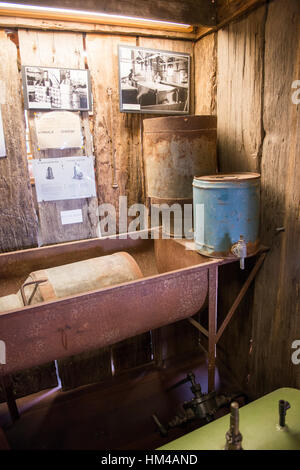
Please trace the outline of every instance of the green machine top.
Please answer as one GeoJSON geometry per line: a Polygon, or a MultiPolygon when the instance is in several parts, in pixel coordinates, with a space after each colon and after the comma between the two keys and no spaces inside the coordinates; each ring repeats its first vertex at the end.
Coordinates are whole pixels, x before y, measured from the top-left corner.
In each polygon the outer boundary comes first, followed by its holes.
{"type": "MultiPolygon", "coordinates": [[[[242,435],[242,446],[244,450],[300,450],[300,390],[289,388],[281,388],[241,408],[239,412],[239,428],[242,435]],[[286,411],[285,426],[280,426],[279,421],[279,400],[284,400],[290,404],[290,409],[286,411]]],[[[161,447],[157,450],[175,451],[182,450],[221,450],[225,448],[226,439],[225,436],[229,429],[229,414],[161,447]]]]}

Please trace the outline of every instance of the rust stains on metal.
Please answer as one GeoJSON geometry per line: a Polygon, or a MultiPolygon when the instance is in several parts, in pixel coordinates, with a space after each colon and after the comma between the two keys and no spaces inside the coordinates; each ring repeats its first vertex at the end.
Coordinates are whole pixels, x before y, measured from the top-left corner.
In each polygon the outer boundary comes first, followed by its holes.
{"type": "Polygon", "coordinates": [[[143,145],[146,177],[147,195],[152,198],[177,199],[191,199],[193,177],[197,174],[207,174],[216,172],[217,167],[216,156],[216,116],[171,116],[144,120],[144,141],[143,145]]]}
{"type": "MultiPolygon", "coordinates": [[[[105,253],[127,249],[149,276],[144,278],[90,292],[28,306],[11,312],[5,312],[0,315],[0,323],[1,339],[6,342],[7,356],[7,364],[2,366],[0,374],[8,374],[56,359],[60,359],[89,350],[107,346],[123,340],[194,315],[206,301],[208,286],[208,268],[217,262],[212,259],[202,265],[203,259],[195,253],[187,251],[181,245],[171,248],[175,240],[126,240],[108,239],[65,244],[65,251],[60,258],[66,262],[72,259],[88,258],[95,251],[105,253]],[[164,243],[159,246],[156,251],[161,260],[156,265],[154,254],[154,243],[169,242],[170,249],[166,250],[164,243]],[[76,253],[69,251],[70,245],[78,247],[76,253]],[[167,254],[162,262],[163,250],[167,254]],[[162,273],[157,274],[157,266],[162,273]]],[[[35,249],[28,252],[5,254],[6,277],[14,277],[16,259],[25,268],[30,270],[38,264],[40,269],[45,269],[57,260],[57,254],[62,252],[62,246],[35,249]],[[11,268],[10,275],[7,269],[8,263],[11,268]]],[[[0,255],[0,287],[3,280],[0,255]]]]}

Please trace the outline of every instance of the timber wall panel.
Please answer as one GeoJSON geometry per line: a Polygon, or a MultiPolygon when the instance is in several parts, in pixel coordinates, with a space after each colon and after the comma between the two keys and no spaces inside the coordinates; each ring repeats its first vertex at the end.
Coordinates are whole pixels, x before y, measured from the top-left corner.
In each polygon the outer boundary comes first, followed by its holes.
{"type": "Polygon", "coordinates": [[[0,251],[2,252],[33,247],[37,245],[37,237],[38,225],[33,203],[27,163],[25,136],[25,121],[22,102],[21,83],[17,65],[17,50],[15,45],[9,40],[4,32],[0,32],[0,81],[2,101],[1,107],[6,145],[7,157],[0,159],[0,251]]]}
{"type": "MultiPolygon", "coordinates": [[[[220,341],[219,356],[230,370],[240,386],[254,398],[284,386],[300,387],[300,368],[291,361],[293,341],[300,338],[299,286],[300,272],[299,255],[300,224],[299,209],[300,205],[299,130],[299,105],[292,104],[292,82],[300,78],[299,2],[295,0],[275,0],[223,28],[218,32],[217,57],[217,87],[218,145],[220,169],[225,172],[248,171],[261,171],[261,241],[271,248],[255,282],[220,341]],[[277,227],[285,227],[285,232],[276,232],[277,227]]],[[[230,284],[220,269],[219,300],[219,321],[225,315],[242,285],[245,273],[231,271],[230,284]]],[[[205,49],[204,37],[195,51],[195,61],[200,64],[200,51],[205,49]]],[[[200,78],[204,84],[211,76],[210,72],[203,73],[200,78]]],[[[197,83],[196,95],[201,87],[201,83],[197,83]]]]}
{"type": "MultiPolygon", "coordinates": [[[[40,233],[40,243],[44,245],[61,242],[96,237],[97,235],[97,198],[61,201],[39,203],[40,233]],[[81,209],[83,214],[83,223],[77,224],[61,225],[60,211],[81,209]]],[[[66,67],[84,69],[83,38],[82,34],[55,32],[48,32],[19,30],[20,57],[22,65],[57,67],[66,67]]],[[[81,113],[82,127],[84,139],[84,149],[61,149],[39,151],[36,141],[34,111],[28,111],[28,119],[32,144],[33,158],[45,158],[87,155],[92,156],[92,141],[88,124],[88,112],[81,113]]]]}
{"type": "Polygon", "coordinates": [[[300,9],[298,0],[277,0],[269,4],[265,35],[265,78],[263,123],[266,135],[264,140],[261,165],[262,181],[262,195],[261,234],[263,242],[272,247],[256,282],[253,313],[253,352],[251,357],[250,378],[250,386],[252,393],[256,396],[282,386],[291,386],[300,388],[300,365],[292,365],[291,356],[293,351],[291,347],[293,341],[300,338],[300,263],[299,259],[300,239],[300,159],[300,107],[292,102],[292,82],[300,77],[300,9]],[[276,233],[276,227],[285,227],[285,232],[276,233]]]}
{"type": "Polygon", "coordinates": [[[213,33],[196,42],[194,46],[195,78],[195,114],[200,115],[216,115],[217,111],[216,106],[216,93],[217,89],[216,84],[217,62],[217,34],[213,33]]]}
{"type": "MultiPolygon", "coordinates": [[[[262,6],[257,10],[237,21],[231,23],[217,32],[217,112],[218,156],[219,170],[226,173],[244,171],[259,171],[262,145],[264,133],[262,125],[264,32],[266,13],[266,6],[262,6]]],[[[252,286],[223,335],[219,344],[219,356],[233,377],[242,389],[247,390],[249,375],[249,352],[251,348],[251,328],[253,312],[253,286],[252,286]]],[[[220,270],[218,307],[219,311],[219,326],[229,310],[250,272],[252,261],[247,260],[245,272],[240,271],[239,266],[225,267],[220,270]]],[[[224,366],[220,363],[221,375],[224,366]]]]}
{"type": "MultiPolygon", "coordinates": [[[[119,113],[119,83],[118,60],[118,45],[123,43],[136,46],[136,39],[131,37],[103,36],[87,34],[86,39],[87,62],[91,74],[94,105],[93,113],[94,147],[96,162],[96,169],[99,204],[108,203],[113,205],[116,209],[117,215],[119,210],[119,196],[127,196],[129,205],[138,202],[144,202],[143,173],[143,168],[141,152],[140,119],[139,114],[119,113]]],[[[102,233],[105,227],[101,227],[102,233]]]]}
{"type": "Polygon", "coordinates": [[[266,12],[266,5],[239,21],[231,23],[218,32],[218,76],[217,81],[218,153],[221,172],[250,171],[255,171],[259,169],[263,136],[262,119],[263,60],[264,48],[264,28],[266,12]]]}

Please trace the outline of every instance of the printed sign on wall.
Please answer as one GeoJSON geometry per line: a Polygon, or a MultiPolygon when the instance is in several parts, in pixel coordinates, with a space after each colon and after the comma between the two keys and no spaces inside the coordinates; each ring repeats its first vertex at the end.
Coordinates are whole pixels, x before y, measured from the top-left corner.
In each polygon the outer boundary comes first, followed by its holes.
{"type": "Polygon", "coordinates": [[[81,123],[79,114],[66,111],[52,111],[54,112],[40,113],[35,114],[35,122],[37,138],[37,144],[39,149],[54,149],[77,148],[82,147],[83,143],[81,128],[81,123]]]}
{"type": "Polygon", "coordinates": [[[76,199],[96,197],[96,192],[94,166],[93,157],[66,157],[64,158],[36,159],[32,161],[38,202],[76,199]]]}

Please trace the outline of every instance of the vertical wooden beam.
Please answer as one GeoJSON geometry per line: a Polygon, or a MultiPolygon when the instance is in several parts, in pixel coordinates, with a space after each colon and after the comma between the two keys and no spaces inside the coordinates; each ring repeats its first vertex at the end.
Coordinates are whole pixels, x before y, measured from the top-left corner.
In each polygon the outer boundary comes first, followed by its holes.
{"type": "Polygon", "coordinates": [[[139,115],[133,114],[119,113],[119,92],[118,45],[122,43],[136,45],[136,38],[112,36],[102,36],[87,34],[86,39],[87,61],[91,72],[94,103],[93,125],[94,131],[94,143],[96,162],[96,172],[99,200],[100,204],[107,203],[112,204],[118,215],[119,209],[119,196],[127,196],[130,204],[144,201],[142,179],[142,163],[140,151],[139,115]]]}
{"type": "Polygon", "coordinates": [[[264,140],[261,165],[262,183],[261,206],[261,238],[271,249],[257,279],[255,290],[252,333],[253,343],[250,365],[250,389],[254,397],[283,386],[300,387],[300,366],[292,363],[292,342],[300,338],[300,268],[299,255],[300,221],[299,213],[300,199],[300,127],[300,106],[292,102],[292,94],[296,91],[292,87],[292,81],[300,79],[300,12],[298,0],[277,0],[269,3],[265,33],[264,90],[263,123],[266,135],[264,140]],[[284,231],[278,232],[277,227],[284,227],[284,231]]]}
{"type": "Polygon", "coordinates": [[[13,390],[13,382],[11,376],[1,376],[1,382],[4,393],[5,398],[8,407],[12,422],[16,421],[20,417],[13,390]]]}
{"type": "Polygon", "coordinates": [[[217,62],[217,33],[213,33],[194,43],[195,82],[195,114],[204,115],[215,115],[217,112],[217,89],[216,84],[217,62]]]}
{"type": "Polygon", "coordinates": [[[22,102],[21,83],[17,65],[17,50],[15,45],[9,40],[4,32],[0,32],[0,103],[2,114],[7,153],[7,157],[0,159],[0,234],[0,251],[2,252],[33,247],[37,245],[37,218],[34,208],[27,163],[25,129],[25,121],[22,102]]]}
{"type": "Polygon", "coordinates": [[[220,170],[224,172],[255,171],[259,170],[264,132],[262,123],[263,69],[264,39],[264,29],[266,13],[266,6],[262,6],[248,16],[237,22],[231,23],[218,32],[218,77],[217,81],[218,151],[220,170]]]}

